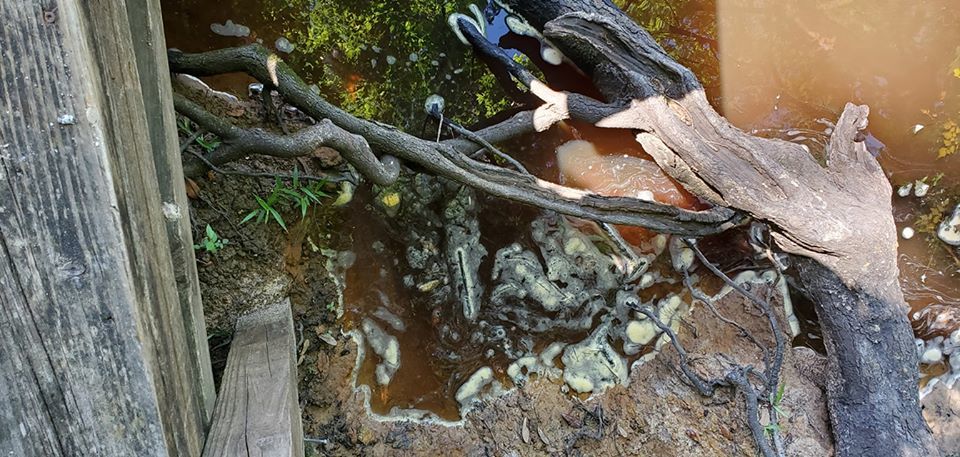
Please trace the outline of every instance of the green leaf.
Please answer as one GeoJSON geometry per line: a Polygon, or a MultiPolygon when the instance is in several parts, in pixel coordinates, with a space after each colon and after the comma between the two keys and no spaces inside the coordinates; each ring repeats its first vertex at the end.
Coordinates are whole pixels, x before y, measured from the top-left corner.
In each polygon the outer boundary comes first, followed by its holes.
{"type": "Polygon", "coordinates": [[[240,223],[241,224],[243,224],[256,217],[261,210],[258,209],[253,211],[246,215],[240,223]]]}
{"type": "Polygon", "coordinates": [[[206,226],[206,235],[210,240],[215,242],[219,239],[218,235],[214,230],[208,223],[206,226]]]}
{"type": "Polygon", "coordinates": [[[287,228],[285,223],[283,219],[280,215],[275,209],[271,208],[270,207],[269,211],[278,224],[285,230],[283,231],[287,231],[287,228]]]}
{"type": "Polygon", "coordinates": [[[300,193],[295,191],[288,188],[282,188],[284,189],[280,189],[281,193],[291,199],[295,201],[302,199],[303,195],[300,193]]]}
{"type": "Polygon", "coordinates": [[[292,180],[293,186],[294,188],[298,188],[300,187],[299,178],[299,169],[296,165],[293,172],[292,180]]]}
{"type": "Polygon", "coordinates": [[[312,191],[308,188],[301,188],[302,192],[311,200],[312,200],[317,203],[321,203],[321,202],[318,196],[312,191]]]}
{"type": "Polygon", "coordinates": [[[270,211],[273,209],[272,206],[265,201],[260,197],[259,196],[255,196],[255,198],[257,202],[261,207],[264,211],[270,211]]]}

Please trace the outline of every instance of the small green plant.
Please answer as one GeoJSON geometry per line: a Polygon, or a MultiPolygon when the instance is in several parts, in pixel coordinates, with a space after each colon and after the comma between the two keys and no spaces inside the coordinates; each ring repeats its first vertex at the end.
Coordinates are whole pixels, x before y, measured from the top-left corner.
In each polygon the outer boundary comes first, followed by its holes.
{"type": "Polygon", "coordinates": [[[290,186],[283,182],[278,176],[275,180],[275,184],[270,194],[265,198],[254,194],[258,207],[244,217],[240,224],[255,220],[259,223],[266,223],[271,220],[275,221],[286,232],[287,226],[278,208],[282,209],[286,207],[292,210],[299,210],[301,218],[305,217],[310,206],[321,203],[321,198],[329,196],[322,189],[324,181],[316,181],[306,185],[301,182],[298,169],[295,169],[292,178],[290,186]]]}
{"type": "MultiPolygon", "coordinates": [[[[194,140],[201,148],[208,153],[211,152],[221,145],[221,141],[217,136],[209,133],[205,133],[197,136],[194,140]]],[[[194,125],[191,120],[184,116],[179,116],[177,122],[178,130],[188,137],[193,136],[195,132],[194,125]]]]}
{"type": "Polygon", "coordinates": [[[771,404],[777,419],[776,422],[772,422],[764,426],[765,433],[772,434],[781,430],[780,424],[781,420],[790,416],[781,406],[784,395],[786,383],[782,383],[779,387],[776,393],[771,396],[771,404]]]}
{"type": "Polygon", "coordinates": [[[208,153],[211,152],[220,146],[221,142],[219,138],[214,135],[210,134],[205,134],[197,137],[195,141],[199,145],[208,153]]]}
{"type": "Polygon", "coordinates": [[[210,253],[215,254],[222,249],[228,244],[228,240],[220,237],[212,227],[207,223],[205,230],[205,234],[204,238],[200,240],[199,244],[194,245],[194,250],[202,250],[210,253]]]}

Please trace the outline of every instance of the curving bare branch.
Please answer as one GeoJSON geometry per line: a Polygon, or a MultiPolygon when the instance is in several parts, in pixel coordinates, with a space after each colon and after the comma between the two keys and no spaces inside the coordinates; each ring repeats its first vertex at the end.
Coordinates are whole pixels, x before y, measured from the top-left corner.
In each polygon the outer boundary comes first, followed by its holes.
{"type": "MultiPolygon", "coordinates": [[[[450,142],[432,142],[415,137],[388,125],[357,118],[327,102],[315,93],[282,61],[259,44],[195,54],[186,54],[173,50],[168,54],[171,71],[203,76],[233,72],[245,72],[279,92],[289,102],[314,118],[329,120],[333,125],[365,139],[373,151],[395,156],[434,174],[475,188],[495,196],[586,219],[615,224],[640,226],[659,232],[681,234],[687,236],[702,236],[718,233],[743,222],[745,218],[741,213],[725,208],[717,207],[702,211],[690,211],[666,205],[626,197],[607,197],[559,185],[472,159],[450,142]]],[[[477,133],[484,137],[493,137],[507,130],[500,127],[477,133]]],[[[511,119],[511,128],[527,117],[522,114],[511,119]]]]}

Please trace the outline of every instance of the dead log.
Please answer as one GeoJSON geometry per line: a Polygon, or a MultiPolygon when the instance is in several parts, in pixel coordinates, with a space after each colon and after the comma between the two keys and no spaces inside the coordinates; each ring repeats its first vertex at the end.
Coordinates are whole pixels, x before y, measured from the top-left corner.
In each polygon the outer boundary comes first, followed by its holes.
{"type": "Polygon", "coordinates": [[[898,284],[897,242],[890,201],[891,187],[875,159],[864,149],[862,131],[867,125],[868,108],[847,104],[828,146],[824,167],[799,145],[750,136],[728,123],[711,106],[693,73],[670,58],[649,34],[607,0],[508,0],[509,6],[541,30],[550,41],[594,79],[595,84],[611,104],[625,108],[598,121],[598,126],[633,129],[638,141],[666,172],[695,194],[715,204],[743,211],[768,224],[779,248],[792,255],[797,267],[797,278],[817,307],[830,360],[827,394],[838,455],[939,455],[919,410],[917,362],[903,296],[898,284]]]}

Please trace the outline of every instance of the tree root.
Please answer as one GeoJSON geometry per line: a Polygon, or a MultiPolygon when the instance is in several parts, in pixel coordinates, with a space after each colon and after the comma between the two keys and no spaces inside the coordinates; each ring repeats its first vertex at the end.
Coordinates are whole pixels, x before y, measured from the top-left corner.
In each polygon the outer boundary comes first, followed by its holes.
{"type": "Polygon", "coordinates": [[[761,299],[733,281],[708,260],[694,243],[685,240],[703,264],[729,286],[755,304],[767,319],[775,342],[773,353],[740,324],[721,315],[712,300],[693,286],[689,273],[684,272],[685,282],[695,299],[701,301],[721,321],[738,329],[742,335],[759,348],[763,352],[764,368],[763,372],[757,372],[753,366],[734,365],[722,377],[706,378],[692,369],[689,364],[689,358],[678,337],[668,325],[659,320],[656,312],[648,306],[632,306],[635,310],[644,315],[668,337],[671,344],[678,353],[679,359],[678,367],[690,384],[703,396],[712,397],[720,387],[732,387],[744,395],[744,404],[747,423],[758,449],[764,457],[777,457],[785,455],[777,427],[777,413],[773,399],[778,390],[780,375],[783,359],[783,336],[774,312],[768,301],[761,299]],[[759,409],[761,402],[767,406],[771,425],[770,429],[764,429],[759,420],[759,409]],[[762,383],[762,388],[757,390],[749,380],[750,375],[758,378],[762,383]],[[765,435],[769,432],[771,440],[765,435]]]}
{"type": "Polygon", "coordinates": [[[223,144],[202,160],[185,161],[184,172],[186,176],[195,177],[204,173],[209,165],[218,166],[241,158],[251,154],[260,154],[283,158],[292,158],[308,155],[325,146],[336,149],[365,176],[373,182],[380,185],[389,185],[397,179],[400,169],[398,161],[391,156],[385,156],[382,161],[377,159],[363,138],[345,131],[328,120],[324,120],[289,135],[277,135],[261,129],[245,129],[239,128],[213,115],[185,97],[174,94],[174,105],[176,110],[202,127],[222,138],[223,144]]]}
{"type": "MultiPolygon", "coordinates": [[[[744,221],[744,215],[726,208],[717,207],[702,211],[688,211],[671,206],[631,198],[602,196],[562,186],[469,158],[461,148],[465,140],[438,142],[427,141],[402,132],[391,126],[357,118],[328,103],[309,89],[291,69],[260,45],[250,45],[196,54],[186,54],[171,50],[168,55],[171,71],[203,76],[232,72],[246,72],[266,85],[265,90],[274,88],[290,103],[316,119],[327,120],[330,124],[365,140],[371,150],[390,155],[420,166],[434,174],[475,188],[495,196],[581,218],[622,225],[633,225],[664,233],[673,233],[688,236],[703,236],[721,232],[744,221]]],[[[506,121],[506,125],[481,130],[476,134],[486,140],[536,126],[535,117],[522,113],[506,121]],[[526,127],[518,127],[522,121],[531,121],[526,127]]],[[[373,154],[355,154],[351,157],[343,150],[347,159],[363,173],[385,167],[369,160],[373,154]]],[[[265,142],[267,150],[279,152],[275,147],[282,142],[293,148],[301,144],[273,136],[256,135],[249,140],[265,142]]],[[[347,150],[367,151],[362,145],[352,144],[347,150]]],[[[219,125],[219,129],[238,135],[230,130],[231,126],[219,125]]]]}

